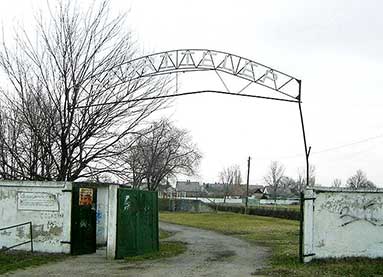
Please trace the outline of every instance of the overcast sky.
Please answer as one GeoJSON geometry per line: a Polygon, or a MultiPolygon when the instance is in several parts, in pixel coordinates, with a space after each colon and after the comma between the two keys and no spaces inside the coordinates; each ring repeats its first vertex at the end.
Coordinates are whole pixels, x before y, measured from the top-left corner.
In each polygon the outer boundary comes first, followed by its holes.
{"type": "MultiPolygon", "coordinates": [[[[316,166],[317,183],[330,186],[334,178],[341,178],[343,183],[358,169],[364,170],[369,178],[379,186],[383,187],[383,94],[379,85],[382,81],[383,47],[383,1],[364,0],[280,1],[187,1],[111,0],[113,11],[128,11],[128,27],[132,30],[142,52],[148,54],[160,51],[182,48],[204,48],[230,52],[283,71],[302,80],[302,99],[308,142],[312,147],[311,163],[316,166]]],[[[187,96],[174,100],[170,108],[163,112],[180,127],[188,129],[204,155],[201,165],[199,180],[206,182],[218,181],[218,173],[223,167],[235,164],[240,165],[245,178],[247,157],[253,157],[249,182],[261,184],[270,162],[276,160],[284,164],[287,174],[295,179],[298,169],[305,166],[303,144],[297,104],[219,95],[187,96]]],[[[14,0],[2,1],[0,12],[2,22],[9,26],[21,19],[27,26],[30,22],[32,10],[45,5],[45,0],[14,0]]],[[[179,79],[180,87],[186,91],[191,90],[197,85],[203,88],[222,89],[222,85],[216,75],[182,74],[179,79]]],[[[228,87],[237,87],[236,81],[228,78],[228,87]]]]}

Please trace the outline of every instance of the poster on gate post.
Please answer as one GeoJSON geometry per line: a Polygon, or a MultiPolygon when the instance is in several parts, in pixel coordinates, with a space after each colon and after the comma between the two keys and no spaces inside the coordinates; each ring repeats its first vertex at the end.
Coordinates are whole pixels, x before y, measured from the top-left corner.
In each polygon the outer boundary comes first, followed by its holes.
{"type": "Polygon", "coordinates": [[[91,188],[80,188],[79,191],[79,206],[89,206],[93,204],[93,189],[91,188]]]}

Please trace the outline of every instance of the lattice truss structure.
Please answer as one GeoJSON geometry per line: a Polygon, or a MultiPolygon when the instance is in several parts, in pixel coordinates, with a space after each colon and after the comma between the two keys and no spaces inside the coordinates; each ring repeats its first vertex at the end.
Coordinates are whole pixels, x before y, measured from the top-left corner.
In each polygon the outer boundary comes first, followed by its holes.
{"type": "Polygon", "coordinates": [[[132,60],[117,69],[113,69],[113,74],[124,76],[128,75],[132,79],[162,75],[182,72],[205,71],[216,71],[227,91],[214,91],[212,92],[234,94],[292,102],[300,102],[300,81],[296,78],[277,70],[254,61],[232,54],[220,51],[201,49],[180,49],[178,50],[167,51],[145,56],[132,60]],[[229,90],[220,73],[230,74],[245,80],[249,82],[243,88],[235,92],[229,90]],[[262,86],[277,92],[277,97],[270,97],[258,95],[254,93],[250,94],[243,94],[243,91],[249,86],[254,83],[262,86]]]}

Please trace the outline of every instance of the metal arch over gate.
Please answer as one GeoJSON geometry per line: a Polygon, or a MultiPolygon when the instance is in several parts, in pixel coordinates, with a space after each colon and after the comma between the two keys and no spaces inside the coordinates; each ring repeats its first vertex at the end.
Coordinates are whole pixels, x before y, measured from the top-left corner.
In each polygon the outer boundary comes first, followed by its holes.
{"type": "MultiPolygon", "coordinates": [[[[228,91],[210,91],[211,92],[231,94],[291,102],[300,103],[300,92],[301,80],[275,69],[237,55],[220,51],[204,49],[181,49],[161,52],[134,59],[124,64],[117,69],[112,69],[114,74],[118,77],[121,72],[128,72],[131,80],[141,78],[168,74],[201,71],[211,71],[222,72],[233,75],[239,78],[249,81],[249,85],[254,83],[275,91],[279,93],[281,97],[267,97],[254,94],[242,94],[243,89],[235,93],[228,91]]],[[[167,97],[189,94],[188,93],[167,95],[167,97]]]]}
{"type": "MultiPolygon", "coordinates": [[[[165,51],[149,55],[134,59],[124,64],[120,67],[111,69],[118,78],[124,72],[128,72],[131,80],[142,78],[168,74],[192,72],[199,71],[211,71],[222,72],[233,75],[239,78],[249,81],[247,85],[237,92],[231,92],[220,77],[225,86],[226,91],[212,90],[208,90],[185,92],[145,98],[135,99],[124,101],[131,102],[195,94],[206,93],[214,93],[250,97],[288,102],[297,103],[299,108],[300,117],[304,146],[306,166],[306,184],[308,187],[309,181],[309,157],[311,149],[307,144],[302,110],[301,91],[302,81],[290,75],[270,67],[246,58],[226,52],[206,49],[180,49],[176,50],[165,51]],[[277,93],[278,97],[264,96],[255,94],[244,94],[243,91],[251,84],[256,84],[272,90],[277,93]]],[[[95,105],[107,105],[107,103],[95,105]]]]}
{"type": "MultiPolygon", "coordinates": [[[[127,100],[122,102],[135,102],[139,101],[173,97],[196,94],[207,93],[214,93],[257,98],[280,101],[289,102],[298,104],[304,145],[306,168],[306,186],[309,186],[309,157],[311,149],[307,144],[302,110],[301,91],[302,84],[301,80],[275,69],[243,57],[229,53],[220,51],[205,49],[179,49],[177,50],[165,51],[149,55],[134,59],[118,67],[110,69],[112,74],[123,81],[126,73],[130,76],[127,81],[148,77],[170,74],[200,71],[215,71],[218,75],[225,87],[226,91],[214,90],[204,90],[169,94],[158,96],[127,100]],[[223,81],[218,72],[229,74],[248,81],[249,83],[237,92],[231,92],[223,81]],[[242,93],[250,84],[256,84],[276,92],[276,96],[265,96],[254,93],[242,93]]],[[[301,209],[300,239],[299,256],[303,262],[303,210],[301,209]]],[[[92,106],[108,105],[116,102],[108,102],[104,103],[95,104],[92,106]]]]}

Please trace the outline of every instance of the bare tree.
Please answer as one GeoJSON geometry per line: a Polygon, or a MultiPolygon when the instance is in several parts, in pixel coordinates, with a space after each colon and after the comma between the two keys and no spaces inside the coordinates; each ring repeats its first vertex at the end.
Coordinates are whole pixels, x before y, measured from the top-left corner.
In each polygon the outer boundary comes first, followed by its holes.
{"type": "Polygon", "coordinates": [[[305,171],[298,169],[297,180],[296,178],[295,186],[296,184],[295,190],[299,192],[303,192],[306,186],[306,178],[305,171]]]}
{"type": "Polygon", "coordinates": [[[297,186],[296,181],[292,178],[287,176],[283,176],[283,178],[281,180],[281,187],[282,185],[284,189],[289,189],[294,193],[296,194],[300,192],[297,190],[297,186]]]}
{"type": "Polygon", "coordinates": [[[376,188],[375,184],[372,182],[368,180],[366,175],[361,169],[357,170],[356,174],[350,177],[347,181],[347,186],[353,189],[372,189],[376,188]]]}
{"type": "MultiPolygon", "coordinates": [[[[295,184],[296,185],[295,189],[297,192],[301,192],[305,189],[307,185],[306,178],[306,170],[300,169],[298,169],[298,175],[295,184]]],[[[310,165],[309,170],[309,186],[311,187],[315,186],[316,180],[316,168],[314,165],[310,165]]]]}
{"type": "Polygon", "coordinates": [[[309,186],[311,187],[315,186],[316,182],[316,169],[315,165],[310,164],[309,169],[309,186]]]}
{"type": "Polygon", "coordinates": [[[265,183],[269,186],[272,187],[274,200],[276,202],[278,188],[282,185],[282,181],[284,176],[284,171],[285,169],[283,165],[276,161],[273,161],[270,165],[269,170],[267,174],[264,178],[265,183]]]}
{"type": "Polygon", "coordinates": [[[240,184],[242,180],[241,173],[240,169],[238,165],[233,165],[222,169],[224,170],[222,170],[219,174],[219,182],[223,184],[224,196],[224,203],[226,203],[226,197],[230,195],[233,190],[235,185],[240,185],[240,184]]]}
{"type": "Polygon", "coordinates": [[[241,185],[242,181],[242,177],[240,167],[238,165],[234,165],[236,166],[233,166],[233,169],[234,173],[233,171],[234,178],[233,178],[234,180],[233,181],[234,185],[239,186],[241,185]]]}
{"type": "MultiPolygon", "coordinates": [[[[308,184],[310,187],[315,186],[316,180],[316,169],[315,165],[310,165],[309,168],[309,180],[308,184]]],[[[306,178],[306,170],[298,170],[298,180],[301,181],[303,189],[307,185],[306,178]]]]}
{"type": "Polygon", "coordinates": [[[51,11],[49,18],[36,16],[36,36],[32,36],[25,29],[18,29],[12,46],[3,41],[0,53],[0,66],[8,77],[10,90],[2,89],[2,102],[5,111],[1,113],[0,132],[1,178],[72,180],[106,172],[110,169],[103,162],[116,154],[110,149],[133,132],[142,121],[164,104],[164,100],[155,99],[142,102],[143,98],[152,98],[166,93],[168,80],[157,77],[140,77],[145,69],[145,65],[132,67],[129,61],[134,58],[136,51],[125,25],[125,15],[109,18],[109,1],[103,1],[98,5],[94,5],[84,12],[69,0],[57,1],[57,7],[51,11]]]}
{"type": "Polygon", "coordinates": [[[132,136],[126,143],[133,142],[124,151],[125,145],[120,145],[120,149],[122,153],[118,158],[122,164],[127,164],[125,171],[135,187],[140,188],[145,181],[148,190],[157,190],[158,186],[167,178],[174,177],[178,174],[195,175],[202,155],[195,144],[194,144],[188,131],[176,127],[168,119],[163,119],[157,122],[154,122],[147,128],[132,136]]]}
{"type": "Polygon", "coordinates": [[[341,179],[335,178],[333,181],[332,187],[337,188],[341,187],[342,183],[341,179]]]}
{"type": "Polygon", "coordinates": [[[2,179],[19,179],[52,180],[52,174],[53,162],[50,153],[52,149],[51,133],[53,128],[52,124],[54,117],[54,111],[48,108],[40,110],[39,105],[45,101],[43,95],[35,95],[36,99],[29,94],[26,98],[28,101],[28,105],[24,105],[23,110],[18,109],[16,101],[9,102],[7,107],[5,104],[0,112],[0,169],[0,175],[2,179]]]}

